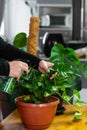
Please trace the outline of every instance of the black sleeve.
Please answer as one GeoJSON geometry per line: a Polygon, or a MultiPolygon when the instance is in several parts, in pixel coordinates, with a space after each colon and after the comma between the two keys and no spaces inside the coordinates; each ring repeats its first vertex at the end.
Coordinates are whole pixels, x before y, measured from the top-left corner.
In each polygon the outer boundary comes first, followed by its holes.
{"type": "Polygon", "coordinates": [[[0,36],[0,58],[3,58],[10,61],[15,60],[21,60],[26,62],[27,63],[29,64],[27,65],[32,65],[33,67],[37,69],[38,67],[38,65],[41,59],[40,59],[37,57],[33,55],[23,51],[19,49],[14,47],[13,45],[9,44],[7,44],[0,36]]]}
{"type": "Polygon", "coordinates": [[[9,65],[7,61],[3,61],[3,63],[1,60],[0,65],[0,75],[3,76],[8,76],[9,75],[9,71],[10,71],[9,65]]]}

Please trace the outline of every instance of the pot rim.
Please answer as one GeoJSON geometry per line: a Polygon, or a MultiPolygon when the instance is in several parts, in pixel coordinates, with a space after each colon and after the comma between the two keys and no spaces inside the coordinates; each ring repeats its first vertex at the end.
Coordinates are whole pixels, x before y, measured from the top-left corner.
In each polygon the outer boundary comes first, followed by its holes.
{"type": "Polygon", "coordinates": [[[51,106],[53,103],[55,105],[60,103],[59,97],[58,99],[56,96],[48,96],[50,97],[56,100],[54,100],[54,101],[46,103],[41,103],[43,104],[39,103],[41,104],[30,103],[26,103],[19,100],[24,96],[17,96],[19,97],[15,98],[15,102],[16,104],[20,104],[22,106],[31,106],[32,105],[34,107],[45,107],[46,105],[51,106]]]}

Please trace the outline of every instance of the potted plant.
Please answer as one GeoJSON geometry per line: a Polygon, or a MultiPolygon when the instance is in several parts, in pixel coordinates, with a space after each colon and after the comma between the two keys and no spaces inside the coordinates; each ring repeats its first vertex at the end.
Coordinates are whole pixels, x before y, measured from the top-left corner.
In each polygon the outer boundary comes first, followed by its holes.
{"type": "MultiPolygon", "coordinates": [[[[13,45],[18,48],[22,49],[26,51],[27,39],[26,33],[22,32],[20,33],[18,33],[15,37],[13,41],[13,45]]],[[[60,99],[60,103],[59,103],[57,108],[56,115],[63,114],[63,113],[65,110],[65,108],[63,106],[63,100],[59,95],[53,94],[56,96],[60,99]]],[[[81,90],[81,84],[82,86],[81,79],[79,76],[74,82],[74,87],[80,86],[78,88],[78,90],[81,90]]],[[[62,93],[61,89],[60,92],[61,93],[62,93]]],[[[53,59],[52,62],[54,62],[53,59]]],[[[59,55],[59,52],[58,53],[59,55]]],[[[69,91],[70,91],[70,90],[69,89],[69,91]]],[[[72,101],[72,100],[71,99],[71,101],[72,101]]]]}
{"type": "MultiPolygon", "coordinates": [[[[28,111],[28,116],[26,120],[26,123],[24,123],[25,127],[33,129],[37,129],[41,129],[49,127],[50,123],[52,122],[53,118],[48,122],[48,117],[53,117],[55,116],[55,114],[57,106],[56,107],[49,110],[48,114],[43,114],[49,116],[47,117],[45,117],[45,123],[42,123],[41,119],[43,119],[43,117],[41,114],[39,122],[39,114],[40,110],[36,110],[35,111],[37,105],[37,108],[39,105],[42,109],[42,106],[45,108],[46,104],[54,104],[50,102],[53,100],[51,95],[52,95],[56,94],[58,95],[69,104],[72,108],[76,110],[76,112],[74,116],[74,119],[78,119],[81,115],[85,115],[85,113],[81,111],[71,104],[71,100],[75,95],[75,104],[79,106],[80,106],[86,103],[85,102],[80,100],[80,96],[77,85],[74,84],[76,83],[75,80],[79,77],[82,72],[87,79],[87,63],[83,64],[82,65],[79,59],[73,49],[69,48],[65,48],[60,44],[55,44],[52,49],[51,51],[51,55],[49,59],[49,61],[53,62],[54,64],[55,65],[51,68],[49,73],[45,73],[43,74],[36,70],[31,67],[29,67],[29,72],[27,76],[23,71],[23,73],[19,81],[18,81],[14,78],[9,78],[9,76],[6,82],[5,82],[1,88],[3,89],[15,97],[21,95],[21,96],[15,99],[16,104],[19,105],[20,103],[19,113],[25,106],[29,105],[28,106],[33,103],[33,105],[32,105],[34,108],[33,112],[30,112],[29,108],[28,111]],[[36,116],[34,118],[35,123],[32,126],[30,122],[29,126],[27,123],[30,121],[27,121],[28,117],[32,117],[31,113],[32,114],[36,116]],[[55,77],[51,80],[50,79],[50,75],[55,72],[57,73],[55,77]],[[50,96],[51,96],[51,100],[49,102],[48,100],[50,96]],[[54,114],[52,113],[52,109],[54,109],[54,114]],[[72,93],[73,94],[70,94],[71,90],[73,90],[72,93]],[[36,115],[33,113],[36,111],[37,113],[36,115]],[[61,89],[62,93],[60,95],[60,91],[61,89]],[[22,97],[22,95],[23,95],[25,96],[22,97]],[[16,96],[13,95],[17,94],[16,95],[16,96]],[[38,124],[41,123],[41,125],[38,124]],[[45,125],[45,126],[42,125],[46,124],[45,125]]],[[[57,99],[55,104],[57,105],[59,102],[57,99]]],[[[21,114],[22,120],[24,122],[23,116],[21,114]]],[[[26,109],[24,112],[24,116],[26,113],[26,109]]],[[[41,110],[42,114],[44,110],[43,109],[41,110]]],[[[33,119],[31,119],[29,120],[33,122],[33,119]]]]}

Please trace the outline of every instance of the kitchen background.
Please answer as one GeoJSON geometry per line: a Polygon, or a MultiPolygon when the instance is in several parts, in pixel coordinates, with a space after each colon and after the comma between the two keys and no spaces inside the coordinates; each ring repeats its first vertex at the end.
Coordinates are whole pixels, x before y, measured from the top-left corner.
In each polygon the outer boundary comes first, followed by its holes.
{"type": "MultiPolygon", "coordinates": [[[[60,33],[63,35],[64,41],[65,43],[69,45],[72,43],[75,49],[76,44],[77,45],[86,46],[87,42],[87,0],[0,0],[0,17],[4,9],[3,18],[3,19],[1,22],[0,35],[6,40],[12,44],[13,39],[16,34],[21,32],[25,32],[28,36],[29,30],[29,22],[30,18],[32,15],[37,16],[39,17],[41,21],[40,23],[38,45],[39,46],[38,49],[39,52],[42,53],[41,47],[42,49],[43,45],[43,38],[46,32],[53,33],[60,33]]],[[[86,97],[87,86],[87,82],[86,80],[82,78],[82,84],[83,88],[81,91],[81,93],[83,100],[87,100],[87,99],[83,99],[86,97]]],[[[79,51],[85,51],[86,55],[86,47],[79,51]]],[[[81,59],[83,63],[86,59],[81,59]]],[[[42,56],[43,54],[39,54],[39,56],[42,56]]]]}
{"type": "MultiPolygon", "coordinates": [[[[5,0],[1,1],[2,5],[4,1],[5,2],[4,11],[5,9],[2,25],[1,34],[5,36],[9,41],[13,39],[13,38],[17,33],[22,31],[27,33],[28,35],[29,27],[29,20],[32,15],[34,15],[40,17],[41,21],[40,32],[40,36],[43,36],[46,31],[51,32],[60,32],[63,34],[64,38],[64,40],[68,41],[71,40],[86,40],[86,36],[85,36],[87,25],[86,17],[87,17],[85,13],[87,12],[86,9],[86,4],[87,4],[86,0],[53,0],[31,0],[5,0]],[[53,19],[55,19],[53,24],[53,19]],[[44,20],[46,20],[45,24],[44,21],[44,20]],[[83,35],[83,31],[84,33],[84,38],[83,35]],[[76,32],[72,32],[75,30],[76,32]],[[74,27],[75,25],[76,27],[76,28],[74,27]],[[78,30],[78,33],[75,33],[77,32],[78,30]],[[49,17],[51,18],[46,18],[49,17]],[[83,20],[84,18],[84,22],[83,20]],[[76,22],[73,22],[74,21],[76,22]]],[[[1,3],[0,5],[2,6],[1,3]]]]}

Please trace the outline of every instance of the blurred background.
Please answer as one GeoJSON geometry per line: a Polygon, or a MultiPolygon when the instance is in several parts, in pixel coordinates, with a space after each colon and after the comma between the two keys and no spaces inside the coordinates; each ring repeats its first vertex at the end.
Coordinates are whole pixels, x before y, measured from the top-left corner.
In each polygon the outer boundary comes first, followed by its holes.
{"type": "Polygon", "coordinates": [[[26,32],[28,35],[29,29],[29,22],[30,18],[32,15],[37,16],[39,17],[41,21],[40,24],[40,34],[39,32],[40,37],[43,37],[44,33],[47,32],[57,32],[62,33],[65,41],[78,40],[87,41],[87,36],[86,38],[87,30],[87,7],[86,9],[87,4],[87,0],[47,0],[7,0],[0,0],[0,16],[1,22],[0,35],[4,36],[8,41],[11,41],[16,34],[20,32],[26,32]],[[3,16],[3,21],[2,19],[3,16]]]}

